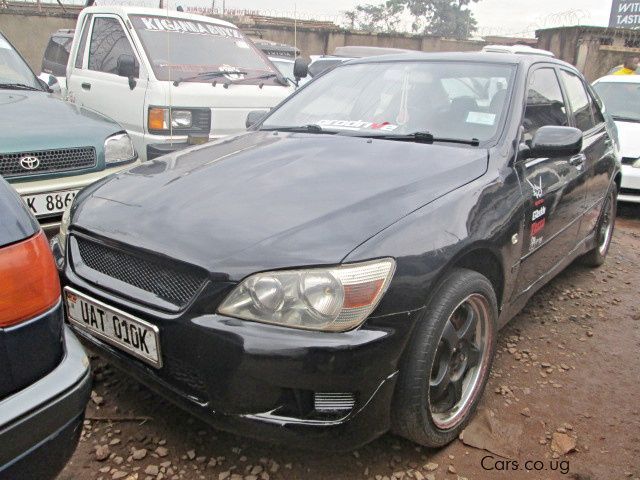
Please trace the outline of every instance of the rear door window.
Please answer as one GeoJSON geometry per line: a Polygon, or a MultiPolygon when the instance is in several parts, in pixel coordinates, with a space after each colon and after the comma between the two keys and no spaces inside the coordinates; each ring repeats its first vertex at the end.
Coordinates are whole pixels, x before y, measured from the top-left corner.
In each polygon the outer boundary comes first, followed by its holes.
{"type": "Polygon", "coordinates": [[[575,121],[576,127],[585,132],[593,128],[595,124],[592,113],[592,108],[590,98],[581,79],[576,75],[562,69],[561,73],[566,89],[568,98],[575,121]]]}
{"type": "Polygon", "coordinates": [[[91,37],[88,69],[113,74],[117,74],[117,64],[118,58],[122,55],[129,55],[135,58],[134,53],[128,38],[118,19],[110,17],[96,17],[91,37]]]}
{"type": "Polygon", "coordinates": [[[46,50],[45,51],[45,57],[47,60],[60,65],[66,65],[68,59],[72,41],[71,37],[54,36],[50,40],[46,50]]]}

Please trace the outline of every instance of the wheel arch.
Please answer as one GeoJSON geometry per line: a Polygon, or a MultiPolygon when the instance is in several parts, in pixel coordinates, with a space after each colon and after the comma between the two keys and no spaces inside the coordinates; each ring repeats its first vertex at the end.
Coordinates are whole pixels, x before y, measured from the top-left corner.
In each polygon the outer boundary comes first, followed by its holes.
{"type": "Polygon", "coordinates": [[[493,287],[496,297],[499,312],[503,304],[505,282],[505,278],[503,264],[499,256],[489,248],[482,246],[476,246],[467,250],[461,255],[452,260],[443,272],[443,276],[453,269],[458,268],[463,268],[471,270],[481,274],[489,280],[493,287]]]}

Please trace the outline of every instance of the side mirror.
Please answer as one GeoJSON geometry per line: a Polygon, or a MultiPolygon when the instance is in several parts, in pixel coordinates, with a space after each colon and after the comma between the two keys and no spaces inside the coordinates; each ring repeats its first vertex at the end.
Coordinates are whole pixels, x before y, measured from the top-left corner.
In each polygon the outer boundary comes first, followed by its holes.
{"type": "Polygon", "coordinates": [[[245,124],[247,129],[257,124],[265,117],[268,112],[266,112],[262,110],[253,110],[255,111],[250,111],[247,116],[245,124]]]}
{"type": "Polygon", "coordinates": [[[581,130],[572,127],[556,126],[544,126],[537,130],[532,140],[530,150],[531,150],[530,157],[556,157],[571,156],[579,154],[582,150],[583,134],[581,130]]]}
{"type": "Polygon", "coordinates": [[[135,87],[136,83],[134,79],[139,76],[139,70],[137,66],[135,58],[131,55],[127,54],[121,54],[117,60],[117,74],[120,76],[129,78],[129,85],[132,90],[135,87]]]}
{"type": "Polygon", "coordinates": [[[294,76],[297,81],[302,78],[307,77],[309,69],[309,65],[307,61],[300,57],[295,59],[293,70],[294,76]]]}

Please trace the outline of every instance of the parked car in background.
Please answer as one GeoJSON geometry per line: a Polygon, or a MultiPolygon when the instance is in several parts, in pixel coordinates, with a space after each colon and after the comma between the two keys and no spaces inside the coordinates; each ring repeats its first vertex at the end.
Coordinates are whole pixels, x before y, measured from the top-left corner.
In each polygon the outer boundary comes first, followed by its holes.
{"type": "Polygon", "coordinates": [[[13,46],[0,33],[0,141],[0,173],[18,192],[46,231],[55,231],[59,227],[62,214],[80,189],[93,182],[130,166],[137,161],[137,155],[130,138],[117,123],[95,112],[73,105],[53,96],[44,83],[37,78],[13,46]]]}
{"type": "Polygon", "coordinates": [[[619,76],[609,75],[596,80],[593,84],[594,89],[602,100],[607,111],[612,117],[617,127],[622,160],[622,181],[618,199],[620,201],[640,203],[640,76],[632,75],[619,76]]]}
{"type": "Polygon", "coordinates": [[[506,53],[524,55],[539,55],[549,57],[555,57],[555,54],[553,52],[541,49],[536,48],[526,45],[515,45],[511,46],[503,45],[487,45],[482,48],[482,52],[495,53],[506,53]]]}
{"type": "Polygon", "coordinates": [[[412,53],[416,51],[396,48],[361,46],[343,46],[341,47],[336,47],[332,55],[312,55],[309,67],[309,76],[305,83],[318,76],[324,72],[340,64],[353,59],[393,54],[412,53]]]}
{"type": "Polygon", "coordinates": [[[478,53],[414,53],[355,60],[338,66],[297,91],[246,132],[146,163],[80,192],[65,220],[65,296],[71,325],[91,348],[171,400],[222,429],[296,446],[312,446],[331,450],[355,448],[390,430],[423,445],[438,448],[458,437],[479,402],[492,365],[498,331],[538,290],[578,256],[593,267],[604,263],[613,232],[620,167],[614,136],[580,73],[569,64],[544,56],[478,53]]]}
{"type": "Polygon", "coordinates": [[[96,110],[119,121],[131,136],[141,157],[147,159],[244,130],[246,117],[249,111],[261,109],[265,111],[277,104],[294,89],[266,56],[234,25],[214,18],[163,9],[114,6],[84,8],[79,15],[67,75],[67,97],[70,102],[96,110]]]}
{"type": "Polygon", "coordinates": [[[91,379],[89,362],[80,344],[71,331],[63,322],[64,315],[58,273],[44,233],[19,197],[6,181],[0,178],[0,285],[0,480],[54,479],[74,452],[81,432],[85,406],[90,394],[91,379]]]}
{"type": "Polygon", "coordinates": [[[46,83],[52,89],[59,88],[61,97],[66,96],[66,69],[75,29],[60,29],[50,36],[48,44],[44,51],[40,74],[38,77],[46,83]]]}

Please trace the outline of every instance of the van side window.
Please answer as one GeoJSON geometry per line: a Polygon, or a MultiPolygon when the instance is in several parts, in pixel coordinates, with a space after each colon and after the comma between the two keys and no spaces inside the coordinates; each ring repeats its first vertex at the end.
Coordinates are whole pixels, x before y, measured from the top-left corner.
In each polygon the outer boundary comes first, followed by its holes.
{"type": "Polygon", "coordinates": [[[574,115],[576,127],[584,132],[589,130],[595,126],[594,120],[592,116],[592,112],[590,99],[586,92],[585,87],[581,79],[576,75],[562,69],[562,77],[567,90],[568,100],[574,115]]]}
{"type": "Polygon", "coordinates": [[[86,17],[83,25],[82,34],[79,45],[77,51],[75,61],[75,68],[82,69],[83,65],[84,54],[86,45],[89,28],[91,22],[92,16],[91,14],[86,17]]]}
{"type": "Polygon", "coordinates": [[[550,68],[542,68],[534,71],[530,78],[527,96],[527,100],[523,125],[525,133],[525,141],[530,141],[537,130],[543,126],[568,126],[568,117],[560,85],[554,69],[550,68]]]}
{"type": "Polygon", "coordinates": [[[91,39],[89,54],[89,69],[113,74],[117,74],[117,63],[119,56],[125,54],[135,56],[125,32],[121,26],[120,22],[114,18],[103,18],[99,17],[95,19],[91,39]]]}

